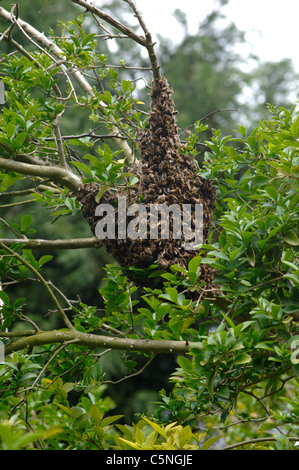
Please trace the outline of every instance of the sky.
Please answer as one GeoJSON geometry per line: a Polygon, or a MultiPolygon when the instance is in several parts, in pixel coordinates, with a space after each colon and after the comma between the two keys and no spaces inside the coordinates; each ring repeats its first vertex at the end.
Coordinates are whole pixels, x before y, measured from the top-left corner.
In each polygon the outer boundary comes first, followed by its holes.
{"type": "MultiPolygon", "coordinates": [[[[251,44],[254,52],[264,61],[278,61],[284,58],[291,58],[297,71],[299,72],[299,37],[298,32],[299,0],[230,0],[229,4],[222,10],[230,20],[234,21],[239,30],[246,31],[246,40],[251,44]]],[[[216,4],[215,0],[135,0],[136,5],[141,12],[146,23],[153,34],[157,33],[164,37],[168,37],[174,41],[179,41],[182,37],[182,32],[172,14],[175,9],[179,8],[187,14],[190,32],[196,34],[199,24],[216,4]]]]}

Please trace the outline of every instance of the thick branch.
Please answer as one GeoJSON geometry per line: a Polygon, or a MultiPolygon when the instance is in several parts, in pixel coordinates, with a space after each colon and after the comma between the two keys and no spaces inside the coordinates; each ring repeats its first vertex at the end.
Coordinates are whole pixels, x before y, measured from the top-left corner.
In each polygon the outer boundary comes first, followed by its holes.
{"type": "Polygon", "coordinates": [[[35,176],[49,179],[63,185],[76,192],[81,182],[80,178],[70,171],[62,168],[58,166],[50,166],[36,165],[5,159],[7,158],[0,158],[0,168],[7,171],[11,171],[22,174],[30,176],[35,176]]]}
{"type": "Polygon", "coordinates": [[[19,238],[12,239],[8,239],[2,238],[0,242],[9,247],[15,244],[19,243],[28,249],[56,250],[73,249],[77,249],[90,248],[99,246],[99,240],[95,237],[90,238],[68,239],[47,240],[45,239],[17,239],[19,238]]]}
{"type": "Polygon", "coordinates": [[[120,350],[144,352],[149,352],[157,354],[183,354],[187,352],[192,345],[182,341],[152,340],[129,339],[109,337],[99,335],[83,333],[75,330],[55,330],[47,332],[42,332],[31,336],[18,339],[5,347],[5,354],[8,355],[14,352],[25,349],[27,346],[31,347],[57,343],[62,344],[66,342],[73,342],[80,345],[92,348],[106,348],[120,350]]]}

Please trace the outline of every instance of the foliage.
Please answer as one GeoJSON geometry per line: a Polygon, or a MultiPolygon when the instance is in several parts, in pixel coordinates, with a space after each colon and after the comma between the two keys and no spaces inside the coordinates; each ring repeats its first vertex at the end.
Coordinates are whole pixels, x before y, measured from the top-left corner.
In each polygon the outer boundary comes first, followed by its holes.
{"type": "Polygon", "coordinates": [[[62,24],[62,34],[53,36],[51,54],[45,46],[26,54],[3,54],[0,76],[6,87],[6,103],[0,115],[0,188],[9,200],[9,210],[1,220],[3,226],[0,247],[1,304],[0,335],[8,353],[6,360],[0,364],[0,444],[3,449],[64,449],[77,450],[116,449],[187,450],[216,448],[269,449],[289,450],[294,448],[298,435],[298,390],[299,298],[298,239],[299,115],[296,105],[291,109],[268,105],[269,117],[251,131],[240,125],[235,136],[223,136],[220,130],[212,130],[208,141],[203,136],[208,127],[197,121],[180,151],[197,156],[199,146],[206,148],[199,171],[203,177],[213,180],[218,194],[213,227],[209,240],[185,267],[173,265],[169,271],[159,269],[154,265],[147,269],[131,268],[137,276],[157,280],[156,287],[137,288],[131,281],[130,272],[110,262],[105,265],[105,278],[92,302],[80,297],[73,301],[61,287],[58,270],[54,270],[53,281],[48,281],[46,268],[54,262],[45,241],[40,241],[44,254],[30,243],[40,236],[40,227],[34,223],[36,211],[40,211],[46,221],[82,220],[76,190],[81,182],[96,182],[101,185],[98,201],[106,190],[122,185],[129,192],[136,182],[127,166],[128,159],[138,154],[137,133],[147,125],[147,114],[135,82],[128,80],[126,67],[107,66],[107,55],[99,51],[96,35],[86,30],[83,15],[62,24]],[[176,369],[170,372],[170,387],[161,390],[152,415],[145,408],[130,426],[123,415],[114,412],[116,404],[111,398],[108,387],[143,374],[160,350],[176,356],[176,369]],[[114,349],[122,351],[123,377],[113,382],[107,359],[114,349]],[[217,270],[214,290],[205,293],[199,272],[206,263],[217,270]],[[73,112],[85,123],[80,132],[68,135],[68,119],[73,112]],[[32,285],[37,290],[40,303],[31,308],[32,285]],[[19,211],[19,196],[32,212],[19,211]],[[28,297],[16,295],[20,285],[28,297]],[[92,74],[96,87],[87,82],[92,74]],[[77,83],[70,79],[74,70],[77,83]]]}

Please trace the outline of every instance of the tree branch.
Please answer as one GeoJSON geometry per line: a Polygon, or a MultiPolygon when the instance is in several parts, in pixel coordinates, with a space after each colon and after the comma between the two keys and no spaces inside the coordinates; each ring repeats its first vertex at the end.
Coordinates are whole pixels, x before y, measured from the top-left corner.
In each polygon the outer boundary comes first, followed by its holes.
{"type": "Polygon", "coordinates": [[[99,335],[84,333],[74,330],[54,330],[47,332],[41,332],[33,335],[18,339],[5,347],[5,354],[8,355],[14,352],[25,349],[27,346],[31,347],[57,343],[62,344],[66,342],[72,342],[83,346],[87,346],[91,348],[108,348],[117,350],[121,350],[143,352],[149,352],[157,354],[185,354],[193,344],[187,344],[183,341],[153,340],[148,340],[108,337],[99,335]]]}
{"type": "MultiPolygon", "coordinates": [[[[63,62],[66,67],[66,59],[62,50],[56,43],[48,38],[42,33],[28,23],[18,18],[17,23],[21,30],[24,30],[25,33],[30,36],[45,48],[51,51],[51,53],[58,57],[60,66],[63,62]]],[[[96,97],[92,87],[81,72],[75,66],[71,65],[68,70],[68,71],[73,77],[84,92],[92,98],[96,97]]],[[[123,151],[129,165],[134,163],[134,155],[128,143],[124,140],[114,137],[113,139],[116,145],[123,151]]],[[[9,12],[2,7],[0,7],[0,17],[13,24],[15,24],[16,20],[13,14],[9,12]]],[[[119,129],[112,123],[111,129],[112,133],[119,134],[119,129]]],[[[101,102],[99,108],[102,112],[106,107],[105,103],[101,102]]],[[[81,2],[83,3],[92,6],[86,2],[81,2]]],[[[74,1],[74,3],[80,3],[74,1]]]]}
{"type": "Polygon", "coordinates": [[[100,242],[95,236],[91,238],[65,239],[48,240],[46,239],[18,239],[20,238],[10,239],[2,238],[0,242],[9,247],[13,245],[18,243],[29,249],[53,250],[76,249],[93,248],[99,246],[100,242]]]}
{"type": "Polygon", "coordinates": [[[76,192],[81,184],[81,179],[69,170],[62,168],[58,166],[50,166],[36,165],[5,159],[7,158],[0,158],[0,168],[7,171],[11,171],[22,174],[30,176],[35,176],[49,179],[58,183],[62,184],[72,190],[76,192]]]}
{"type": "Polygon", "coordinates": [[[145,46],[148,51],[149,57],[151,64],[153,72],[154,79],[157,83],[161,78],[160,69],[160,65],[159,65],[157,56],[154,49],[154,45],[151,34],[146,25],[144,21],[133,0],[122,0],[129,4],[135,15],[145,35],[145,46]]]}
{"type": "MultiPolygon", "coordinates": [[[[241,447],[248,445],[261,443],[264,442],[271,442],[276,441],[276,438],[274,437],[267,437],[263,438],[260,438],[252,439],[245,441],[240,442],[232,445],[227,446],[219,450],[231,450],[236,448],[241,447]]],[[[298,442],[299,441],[299,437],[284,436],[290,441],[298,442]]]]}
{"type": "Polygon", "coordinates": [[[35,276],[41,283],[47,292],[65,324],[70,330],[74,330],[74,326],[69,320],[67,316],[61,306],[52,290],[41,274],[26,260],[20,255],[5,245],[0,241],[0,247],[10,254],[13,257],[17,259],[32,272],[35,276]]]}
{"type": "Polygon", "coordinates": [[[72,2],[77,4],[83,7],[92,14],[100,18],[108,23],[133,40],[147,49],[152,68],[155,81],[159,81],[161,77],[160,72],[160,66],[156,54],[154,50],[154,44],[150,33],[144,21],[133,0],[122,0],[129,4],[135,15],[145,35],[144,37],[136,34],[130,29],[124,25],[113,18],[109,15],[93,5],[84,0],[71,0],[72,2]]]}
{"type": "Polygon", "coordinates": [[[81,6],[94,15],[95,15],[108,23],[139,44],[146,47],[146,39],[143,37],[136,34],[130,29],[121,23],[116,20],[112,17],[92,4],[84,0],[71,0],[72,2],[81,6]]]}
{"type": "Polygon", "coordinates": [[[55,141],[59,159],[59,166],[62,168],[68,169],[64,153],[63,142],[59,123],[60,123],[61,118],[61,114],[58,114],[55,119],[53,125],[54,125],[54,129],[55,141]]]}

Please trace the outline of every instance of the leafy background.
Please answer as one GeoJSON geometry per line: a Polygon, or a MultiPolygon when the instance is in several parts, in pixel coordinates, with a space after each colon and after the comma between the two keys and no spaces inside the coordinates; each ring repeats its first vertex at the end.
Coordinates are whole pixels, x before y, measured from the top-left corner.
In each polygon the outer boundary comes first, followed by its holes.
{"type": "MultiPolygon", "coordinates": [[[[187,268],[183,282],[178,267],[163,275],[166,283],[163,291],[140,292],[130,285],[124,273],[113,266],[114,262],[104,250],[71,250],[58,253],[50,260],[50,251],[24,254],[38,268],[44,263],[43,274],[47,279],[58,279],[59,290],[69,299],[77,301],[76,327],[88,332],[100,327],[108,319],[114,329],[130,325],[133,305],[135,326],[142,328],[144,335],[156,339],[188,338],[199,343],[187,357],[160,356],[153,359],[141,374],[126,380],[121,379],[146,365],[150,358],[135,354],[112,352],[95,361],[73,346],[69,347],[77,367],[66,356],[50,369],[53,376],[63,374],[63,379],[34,394],[28,410],[19,411],[17,418],[24,424],[29,413],[40,416],[41,434],[34,435],[8,429],[5,421],[0,431],[4,446],[21,448],[42,437],[54,447],[59,445],[54,436],[60,436],[72,446],[109,446],[116,431],[102,415],[106,412],[126,416],[117,429],[124,434],[117,438],[117,446],[150,446],[162,440],[182,448],[194,439],[191,429],[198,420],[198,405],[203,417],[210,413],[196,439],[223,438],[212,431],[219,424],[212,415],[216,405],[221,411],[222,424],[230,416],[231,406],[239,395],[238,407],[232,419],[252,423],[247,426],[235,425],[225,431],[226,444],[281,429],[293,436],[297,433],[298,404],[296,388],[286,371],[298,376],[298,366],[292,362],[290,345],[298,333],[293,319],[298,315],[298,149],[299,119],[289,100],[286,72],[291,84],[298,78],[289,59],[277,63],[259,63],[253,71],[244,74],[240,65],[246,59],[233,52],[230,46],[244,41],[244,35],[232,24],[220,30],[221,8],[208,15],[195,37],[186,31],[181,44],[171,44],[161,37],[157,47],[163,71],[173,88],[182,140],[198,160],[203,176],[215,180],[218,194],[215,222],[208,247],[187,268]],[[180,290],[195,288],[201,260],[216,267],[228,305],[219,314],[219,306],[206,301],[191,306],[180,290]],[[271,396],[281,383],[285,379],[283,392],[273,406],[274,414],[265,413],[263,397],[271,396]],[[256,98],[251,105],[239,105],[245,87],[255,88],[256,98]],[[246,391],[246,385],[255,380],[259,383],[257,390],[246,391]],[[182,428],[162,427],[177,421],[183,424],[182,428]],[[146,412],[153,421],[140,420],[140,414],[146,412]],[[210,113],[218,108],[242,111],[210,113]],[[241,377],[244,390],[239,390],[236,384],[241,377]],[[68,425],[63,418],[63,412],[70,418],[68,425]],[[249,125],[235,124],[245,121],[251,120],[249,125]]],[[[33,203],[14,205],[17,199],[8,192],[26,188],[26,181],[2,174],[1,218],[9,220],[16,233],[41,238],[89,237],[90,233],[74,200],[66,193],[33,203]]],[[[7,287],[2,295],[8,320],[21,312],[30,287],[30,295],[26,300],[26,314],[42,328],[58,328],[62,326],[50,312],[52,307],[46,298],[40,301],[40,287],[19,266],[11,266],[19,283],[7,287]]],[[[70,56],[75,54],[86,66],[95,50],[106,64],[120,64],[119,60],[142,67],[147,65],[137,46],[119,41],[115,53],[104,40],[96,50],[91,29],[79,40],[81,24],[77,22],[61,25],[73,35],[73,43],[61,43],[70,56]]],[[[103,69],[102,84],[111,90],[103,94],[107,104],[121,112],[132,107],[136,99],[148,106],[149,98],[140,81],[140,72],[107,67],[103,69]],[[131,87],[129,80],[136,80],[137,88],[131,87]],[[122,84],[121,90],[115,86],[116,80],[122,84]],[[120,96],[127,95],[126,99],[117,101],[120,96]]],[[[21,8],[22,17],[45,32],[51,24],[53,35],[60,35],[57,18],[70,19],[78,13],[74,5],[52,1],[46,15],[38,14],[43,2],[23,0],[21,8]]],[[[13,391],[33,381],[43,364],[39,357],[18,357],[18,370],[12,365],[5,378],[13,391]]],[[[83,108],[64,114],[63,134],[74,135],[98,122],[96,111],[83,108]]],[[[71,142],[77,158],[98,156],[98,148],[83,140],[71,142]]],[[[276,448],[288,449],[292,443],[279,432],[274,441],[276,448]]],[[[27,120],[34,112],[39,123],[38,109],[24,110],[18,110],[27,120]]],[[[106,9],[119,16],[118,2],[109,2],[106,9]]],[[[24,88],[34,81],[34,70],[28,70],[24,88]]],[[[9,139],[15,134],[15,128],[8,124],[5,131],[9,139]]],[[[12,397],[4,393],[3,416],[12,397]]],[[[43,112],[50,116],[56,105],[48,103],[43,112]]],[[[1,237],[11,236],[7,227],[1,223],[1,237]]],[[[10,74],[14,66],[16,77],[20,64],[11,59],[10,74]]],[[[176,12],[177,20],[184,25],[184,13],[176,12]]],[[[134,117],[143,126],[143,114],[134,117]]],[[[2,52],[10,53],[9,45],[1,42],[5,47],[2,52]]],[[[33,97],[38,99],[38,90],[32,89],[33,97]]],[[[150,74],[144,70],[143,75],[150,82],[150,74]]],[[[21,135],[17,142],[21,146],[25,141],[21,135]]],[[[10,8],[9,2],[4,1],[1,6],[10,8]]],[[[16,395],[12,402],[17,408],[18,400],[16,395]]]]}

